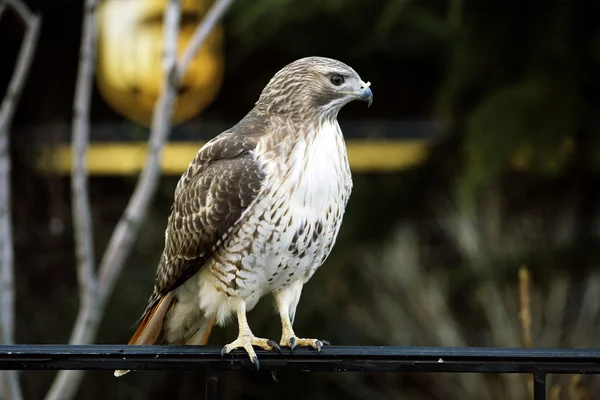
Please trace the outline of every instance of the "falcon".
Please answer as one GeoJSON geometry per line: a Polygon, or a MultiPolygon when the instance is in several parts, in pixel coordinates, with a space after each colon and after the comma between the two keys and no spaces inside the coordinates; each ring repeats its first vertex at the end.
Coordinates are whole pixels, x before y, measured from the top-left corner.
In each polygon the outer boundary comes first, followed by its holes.
{"type": "MultiPolygon", "coordinates": [[[[165,246],[157,268],[154,289],[129,345],[205,345],[214,325],[224,325],[235,314],[239,328],[238,338],[223,348],[222,355],[242,347],[258,369],[259,365],[253,346],[268,350],[280,350],[280,346],[310,346],[320,351],[325,341],[297,337],[292,326],[303,286],[327,258],[336,240],[352,187],[352,179],[344,140],[337,118],[341,107],[354,100],[362,100],[371,105],[373,97],[369,82],[364,82],[352,68],[337,60],[321,57],[306,57],[290,63],[275,74],[263,90],[253,109],[237,124],[206,143],[199,151],[177,184],[165,234],[165,246]],[[246,313],[254,308],[260,298],[269,294],[273,294],[282,327],[280,343],[255,336],[248,325],[246,313]]],[[[119,376],[129,371],[117,370],[114,375],[119,376]]]]}

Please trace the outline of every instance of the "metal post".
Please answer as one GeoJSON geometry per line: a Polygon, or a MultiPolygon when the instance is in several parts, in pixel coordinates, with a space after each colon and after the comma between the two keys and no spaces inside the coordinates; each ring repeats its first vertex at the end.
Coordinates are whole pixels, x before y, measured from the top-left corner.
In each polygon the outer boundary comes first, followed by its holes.
{"type": "Polygon", "coordinates": [[[546,373],[536,372],[534,375],[534,400],[546,400],[546,373]]]}
{"type": "Polygon", "coordinates": [[[206,381],[205,396],[205,400],[217,400],[218,396],[218,372],[214,370],[210,370],[206,372],[206,381]]]}

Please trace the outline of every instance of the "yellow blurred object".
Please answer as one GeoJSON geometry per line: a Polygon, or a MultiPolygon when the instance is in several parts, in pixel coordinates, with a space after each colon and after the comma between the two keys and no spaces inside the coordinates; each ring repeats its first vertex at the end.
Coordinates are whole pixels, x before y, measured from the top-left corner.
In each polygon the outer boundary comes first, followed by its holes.
{"type": "MultiPolygon", "coordinates": [[[[110,106],[125,117],[146,126],[150,125],[154,106],[162,84],[163,18],[167,0],[104,0],[99,11],[97,71],[97,80],[100,93],[110,106]]],[[[180,123],[196,115],[214,99],[222,81],[223,56],[222,47],[222,27],[218,25],[194,57],[182,81],[173,116],[173,123],[180,123]]],[[[203,18],[210,4],[208,0],[182,0],[180,29],[178,43],[178,57],[181,57],[196,28],[203,18]]]]}
{"type": "MultiPolygon", "coordinates": [[[[403,170],[423,163],[428,155],[430,146],[432,142],[428,140],[373,140],[351,139],[346,141],[350,165],[353,172],[391,172],[403,170]]],[[[101,143],[93,144],[89,147],[87,155],[87,167],[89,175],[129,175],[139,173],[143,167],[147,155],[148,143],[144,142],[126,142],[124,143],[101,143]]],[[[161,161],[162,174],[180,176],[188,167],[190,162],[204,142],[174,142],[166,144],[161,161]]],[[[68,144],[59,146],[42,148],[37,161],[37,167],[42,171],[66,175],[71,174],[71,148],[68,144]]]]}

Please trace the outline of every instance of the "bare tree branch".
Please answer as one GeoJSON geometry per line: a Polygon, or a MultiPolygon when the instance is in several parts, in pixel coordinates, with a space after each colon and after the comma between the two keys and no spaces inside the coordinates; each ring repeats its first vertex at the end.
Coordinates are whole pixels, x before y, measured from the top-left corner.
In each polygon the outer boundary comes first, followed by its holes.
{"type": "MultiPolygon", "coordinates": [[[[98,300],[98,281],[95,271],[92,218],[88,190],[86,155],[89,142],[90,121],[89,117],[93,79],[95,66],[96,44],[96,19],[98,0],[85,0],[84,13],[78,73],[73,109],[72,130],[72,166],[71,181],[72,215],[74,230],[74,237],[76,248],[77,270],[80,303],[79,310],[69,343],[74,345],[88,343],[86,332],[87,326],[97,326],[100,316],[98,300]]],[[[83,375],[82,371],[71,371],[70,375],[61,370],[54,381],[46,397],[48,399],[57,399],[72,398],[75,394],[83,375]]]]}
{"type": "MultiPolygon", "coordinates": [[[[87,0],[83,28],[83,34],[80,51],[80,62],[73,111],[72,142],[72,171],[71,180],[72,202],[72,216],[74,225],[77,261],[77,272],[79,287],[81,317],[85,320],[84,325],[91,323],[90,319],[94,319],[93,309],[97,307],[97,278],[95,274],[92,219],[89,200],[86,161],[86,154],[89,142],[90,121],[89,119],[91,98],[95,61],[95,44],[96,40],[95,29],[95,11],[98,4],[97,0],[87,0]]],[[[76,342],[79,334],[74,330],[70,342],[76,342]]]]}
{"type": "MultiPolygon", "coordinates": [[[[161,171],[160,164],[163,149],[168,137],[177,90],[183,75],[197,51],[225,12],[232,0],[217,0],[197,29],[185,52],[182,62],[177,63],[177,43],[179,31],[180,11],[180,0],[169,0],[165,14],[164,31],[163,80],[162,90],[154,109],[149,145],[148,154],[133,194],[110,239],[99,266],[98,275],[94,275],[91,226],[85,176],[72,177],[74,203],[75,197],[86,205],[78,204],[78,210],[74,210],[74,221],[78,224],[76,236],[80,236],[78,244],[78,269],[82,304],[71,339],[70,344],[81,344],[90,343],[94,340],[100,320],[108,298],[138,235],[151,201],[157,189],[161,171]]],[[[74,396],[83,376],[83,371],[60,371],[46,399],[69,399],[74,396]]],[[[74,151],[73,166],[78,165],[78,173],[85,162],[85,150],[87,146],[87,133],[76,132],[79,138],[75,138],[76,122],[84,123],[83,117],[78,114],[82,111],[76,104],[74,120],[73,143],[74,151]]],[[[89,102],[88,98],[81,94],[81,101],[89,102]]],[[[80,81],[83,73],[80,65],[80,81]]]]}
{"type": "Polygon", "coordinates": [[[27,25],[25,26],[30,26],[30,22],[33,20],[31,19],[37,15],[31,12],[25,3],[21,0],[4,0],[3,3],[10,5],[18,15],[22,21],[27,25]]]}
{"type": "Polygon", "coordinates": [[[132,196],[110,239],[108,246],[101,261],[99,273],[101,293],[101,299],[104,300],[110,293],[127,257],[130,253],[144,218],[157,187],[160,174],[160,163],[163,149],[167,139],[169,131],[178,82],[175,82],[177,63],[177,41],[180,17],[179,0],[169,0],[165,17],[165,31],[163,57],[163,83],[161,93],[155,105],[149,141],[148,155],[132,196]]]}
{"type": "Polygon", "coordinates": [[[184,53],[182,58],[178,66],[177,75],[177,79],[181,82],[193,58],[214,28],[231,4],[233,0],[217,0],[208,11],[204,19],[202,24],[200,24],[194,33],[192,38],[184,53]]]}
{"type": "MultiPolygon", "coordinates": [[[[139,232],[142,220],[155,193],[158,182],[160,170],[160,157],[169,132],[173,105],[175,98],[175,92],[183,75],[180,71],[184,72],[195,54],[207,37],[206,32],[211,32],[224,14],[232,0],[217,0],[213,5],[194,34],[184,53],[184,59],[177,65],[165,59],[165,85],[154,110],[149,152],[143,169],[132,197],[112,236],[100,266],[100,276],[101,300],[111,293],[115,282],[139,232]],[[185,65],[186,56],[189,59],[185,65]],[[167,81],[171,85],[166,85],[167,81]]],[[[174,1],[170,0],[169,5],[174,1]]]]}
{"type": "MultiPolygon", "coordinates": [[[[80,61],[73,110],[72,143],[72,171],[71,180],[72,202],[72,216],[74,225],[80,302],[80,314],[77,319],[83,319],[83,325],[93,324],[96,318],[94,309],[97,308],[97,280],[95,269],[92,220],[88,190],[86,155],[89,142],[90,123],[89,118],[96,50],[95,19],[97,0],[86,0],[84,15],[83,34],[80,50],[80,61]]],[[[69,343],[79,344],[79,332],[74,330],[69,343]]]]}
{"type": "MultiPolygon", "coordinates": [[[[0,326],[0,342],[7,344],[14,344],[14,311],[15,295],[14,272],[14,256],[13,252],[10,180],[11,161],[10,156],[10,129],[12,118],[32,62],[37,42],[41,18],[30,11],[25,4],[18,0],[7,0],[0,4],[0,11],[3,11],[7,4],[13,8],[25,24],[26,30],[12,78],[0,108],[0,326]]],[[[13,371],[4,372],[6,392],[9,398],[14,400],[22,398],[17,372],[13,371]]]]}
{"type": "Polygon", "coordinates": [[[5,0],[7,4],[11,5],[18,13],[23,20],[26,26],[26,33],[19,54],[16,66],[8,88],[0,108],[0,128],[9,129],[15,107],[20,95],[32,61],[37,41],[41,18],[37,15],[30,12],[21,0],[5,0]]]}

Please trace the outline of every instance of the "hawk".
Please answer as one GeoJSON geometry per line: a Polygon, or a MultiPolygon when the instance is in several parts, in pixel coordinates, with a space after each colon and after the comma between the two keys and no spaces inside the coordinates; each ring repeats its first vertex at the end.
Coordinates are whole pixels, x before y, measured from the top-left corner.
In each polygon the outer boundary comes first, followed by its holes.
{"type": "MultiPolygon", "coordinates": [[[[344,140],[337,118],[340,108],[354,100],[362,100],[371,105],[373,98],[369,83],[363,81],[351,67],[332,58],[307,57],[292,62],[276,73],[263,90],[253,109],[237,124],[206,143],[199,151],[177,184],[165,234],[165,246],[157,268],[154,289],[130,345],[170,344],[205,345],[214,324],[223,325],[235,314],[239,325],[239,337],[223,348],[223,354],[242,347],[258,369],[259,364],[253,346],[268,350],[281,349],[275,341],[253,336],[245,315],[267,294],[273,294],[282,325],[281,346],[310,346],[320,351],[324,343],[317,339],[297,338],[292,326],[303,286],[327,258],[335,242],[352,188],[352,179],[344,140]]],[[[129,371],[115,371],[117,377],[129,371]]]]}

